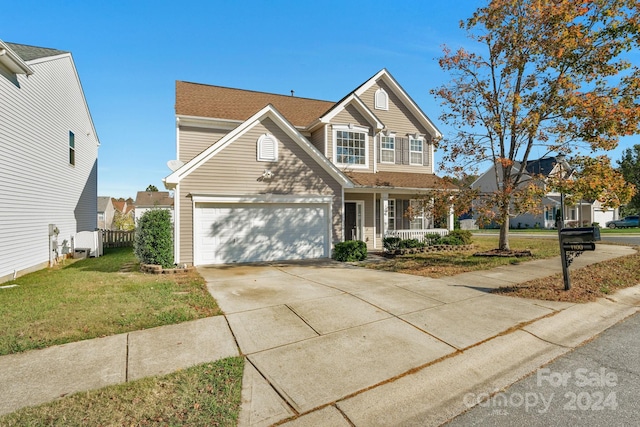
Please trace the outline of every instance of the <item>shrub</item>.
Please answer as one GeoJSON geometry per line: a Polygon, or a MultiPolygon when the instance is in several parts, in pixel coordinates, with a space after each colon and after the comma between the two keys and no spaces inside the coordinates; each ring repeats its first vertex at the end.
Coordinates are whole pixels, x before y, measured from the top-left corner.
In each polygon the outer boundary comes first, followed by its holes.
{"type": "Polygon", "coordinates": [[[467,245],[472,243],[472,235],[471,231],[467,230],[452,230],[448,235],[448,237],[454,237],[458,239],[462,242],[461,244],[467,245]]]}
{"type": "Polygon", "coordinates": [[[426,245],[430,246],[439,244],[442,237],[440,234],[436,233],[430,233],[425,235],[424,241],[426,245]]]}
{"type": "Polygon", "coordinates": [[[422,242],[416,239],[406,239],[400,241],[399,246],[402,249],[420,248],[425,246],[426,245],[422,242]]]}
{"type": "Polygon", "coordinates": [[[336,244],[334,250],[332,258],[337,261],[346,262],[362,261],[366,259],[367,255],[367,250],[365,242],[361,241],[351,240],[346,241],[342,242],[336,244]]]}
{"type": "Polygon", "coordinates": [[[160,265],[164,268],[170,268],[174,266],[173,251],[173,232],[170,211],[162,209],[153,209],[144,213],[138,221],[134,243],[134,251],[137,258],[144,264],[153,264],[160,265]]]}
{"type": "Polygon", "coordinates": [[[397,249],[399,249],[401,240],[401,238],[397,237],[385,237],[383,240],[383,246],[386,251],[393,251],[397,249]]]}
{"type": "Polygon", "coordinates": [[[458,237],[454,235],[450,235],[442,237],[439,244],[444,245],[462,245],[464,244],[462,240],[458,237]]]}

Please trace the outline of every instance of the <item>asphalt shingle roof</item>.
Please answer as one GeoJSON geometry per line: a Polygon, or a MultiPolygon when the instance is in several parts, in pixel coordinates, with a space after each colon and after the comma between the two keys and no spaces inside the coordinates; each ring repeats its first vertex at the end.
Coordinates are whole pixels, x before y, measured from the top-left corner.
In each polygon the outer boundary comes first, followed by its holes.
{"type": "Polygon", "coordinates": [[[376,173],[348,172],[345,174],[351,179],[353,183],[359,186],[368,187],[408,188],[421,189],[455,189],[458,188],[437,176],[432,174],[416,173],[380,171],[376,173]]]}
{"type": "Polygon", "coordinates": [[[334,102],[261,92],[186,82],[176,81],[176,102],[175,106],[176,114],[181,115],[244,121],[269,104],[273,105],[294,126],[305,127],[317,119],[334,106],[334,102]]]}
{"type": "Polygon", "coordinates": [[[33,46],[21,44],[5,42],[5,44],[19,56],[24,61],[28,61],[36,59],[64,54],[69,52],[56,49],[33,46]]]}
{"type": "Polygon", "coordinates": [[[138,191],[134,205],[137,207],[168,207],[174,205],[174,201],[172,197],[170,197],[169,192],[159,191],[152,192],[142,191],[138,191]]]}
{"type": "Polygon", "coordinates": [[[545,157],[539,159],[528,161],[525,168],[528,173],[533,175],[537,175],[548,176],[552,171],[556,163],[556,157],[545,157]]]}

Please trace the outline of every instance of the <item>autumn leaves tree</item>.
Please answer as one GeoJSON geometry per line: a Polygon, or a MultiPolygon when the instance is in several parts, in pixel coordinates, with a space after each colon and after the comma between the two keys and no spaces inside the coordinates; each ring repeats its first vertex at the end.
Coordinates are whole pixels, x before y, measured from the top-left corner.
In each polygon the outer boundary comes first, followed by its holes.
{"type": "MultiPolygon", "coordinates": [[[[626,149],[623,153],[622,158],[618,161],[619,169],[627,182],[635,185],[636,189],[640,188],[640,144],[636,144],[631,148],[626,149]]],[[[637,192],[625,207],[625,214],[636,214],[640,213],[640,193],[637,192]]]]}
{"type": "MultiPolygon", "coordinates": [[[[473,50],[462,48],[455,51],[445,48],[440,67],[452,75],[452,81],[432,91],[443,105],[442,121],[457,131],[437,144],[454,173],[488,161],[494,163],[497,192],[485,195],[483,204],[496,214],[496,221],[501,224],[499,249],[509,250],[508,228],[509,216],[528,211],[539,201],[540,187],[532,184],[523,166],[536,152],[569,154],[589,150],[609,150],[615,148],[621,136],[637,133],[640,119],[640,71],[625,59],[626,53],[640,46],[640,5],[634,0],[493,0],[460,25],[480,47],[473,50]]],[[[604,198],[611,207],[628,197],[606,158],[598,157],[594,164],[584,164],[579,180],[597,188],[575,186],[597,199],[604,198]],[[604,176],[616,176],[614,180],[605,181],[604,176]]]]}

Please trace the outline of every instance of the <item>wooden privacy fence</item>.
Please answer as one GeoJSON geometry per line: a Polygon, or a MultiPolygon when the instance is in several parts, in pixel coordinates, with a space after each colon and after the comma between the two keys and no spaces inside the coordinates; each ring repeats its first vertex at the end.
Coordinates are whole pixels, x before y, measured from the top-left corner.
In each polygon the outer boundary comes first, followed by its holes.
{"type": "Polygon", "coordinates": [[[132,247],[134,241],[135,231],[107,230],[101,230],[103,239],[103,248],[126,247],[132,247]]]}

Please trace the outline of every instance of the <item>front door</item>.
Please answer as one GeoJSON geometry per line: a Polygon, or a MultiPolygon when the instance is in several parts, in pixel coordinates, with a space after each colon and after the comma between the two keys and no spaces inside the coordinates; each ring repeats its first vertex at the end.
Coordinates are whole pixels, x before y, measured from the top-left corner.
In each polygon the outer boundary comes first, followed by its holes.
{"type": "Polygon", "coordinates": [[[345,240],[357,240],[356,210],[356,203],[347,202],[345,205],[345,240]]]}
{"type": "Polygon", "coordinates": [[[363,202],[360,201],[356,202],[345,202],[344,206],[345,212],[344,220],[345,234],[345,240],[362,240],[362,226],[363,210],[364,206],[363,202]]]}

